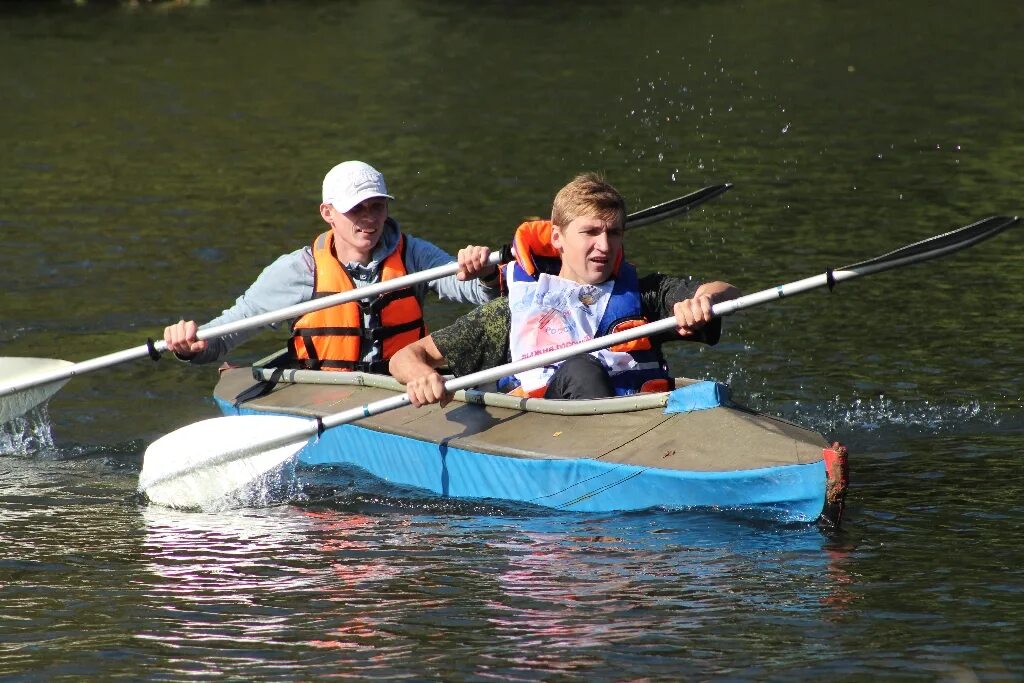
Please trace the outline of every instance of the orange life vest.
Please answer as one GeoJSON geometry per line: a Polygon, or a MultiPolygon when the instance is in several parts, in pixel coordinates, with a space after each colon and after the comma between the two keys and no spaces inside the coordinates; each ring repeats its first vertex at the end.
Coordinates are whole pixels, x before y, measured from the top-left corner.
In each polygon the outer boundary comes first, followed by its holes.
{"type": "MultiPolygon", "coordinates": [[[[397,351],[427,334],[421,306],[411,286],[383,294],[370,301],[355,301],[303,314],[292,326],[293,337],[288,341],[291,354],[306,369],[345,371],[354,370],[387,373],[387,362],[397,351]],[[382,342],[383,361],[371,364],[362,361],[362,339],[382,342]],[[363,329],[363,311],[369,311],[378,314],[380,326],[373,329],[363,329]]],[[[355,289],[355,285],[336,255],[334,234],[327,230],[314,241],[312,249],[315,266],[313,299],[355,289]]],[[[380,265],[380,282],[391,280],[408,274],[405,264],[405,236],[400,234],[397,247],[380,265]]]]}

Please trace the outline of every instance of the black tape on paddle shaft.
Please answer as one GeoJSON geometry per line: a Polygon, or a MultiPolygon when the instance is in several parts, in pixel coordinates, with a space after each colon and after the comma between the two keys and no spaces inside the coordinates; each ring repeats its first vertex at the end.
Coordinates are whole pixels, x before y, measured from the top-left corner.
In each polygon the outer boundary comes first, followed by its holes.
{"type": "Polygon", "coordinates": [[[828,269],[825,274],[826,274],[826,280],[829,291],[832,292],[836,284],[836,279],[835,281],[833,269],[828,269]]]}
{"type": "Polygon", "coordinates": [[[317,429],[317,438],[319,439],[325,431],[325,428],[321,417],[316,417],[317,429]]]}
{"type": "Polygon", "coordinates": [[[498,266],[500,269],[500,266],[509,263],[514,260],[514,256],[512,250],[512,246],[509,242],[501,246],[500,253],[500,263],[498,266]]]}
{"type": "Polygon", "coordinates": [[[159,361],[161,357],[160,353],[155,349],[155,341],[151,338],[147,338],[147,345],[148,353],[150,357],[153,361],[159,361]]]}

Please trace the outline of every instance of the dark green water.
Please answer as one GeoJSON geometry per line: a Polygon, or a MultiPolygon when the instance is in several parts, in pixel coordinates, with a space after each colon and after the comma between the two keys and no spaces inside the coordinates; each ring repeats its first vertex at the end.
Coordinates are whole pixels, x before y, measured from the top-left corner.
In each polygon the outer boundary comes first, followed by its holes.
{"type": "MultiPolygon", "coordinates": [[[[82,360],[143,343],[180,315],[206,320],[230,303],[275,256],[307,242],[323,228],[316,210],[323,173],[340,160],[359,157],[383,170],[397,199],[392,212],[407,229],[452,251],[468,243],[502,244],[521,218],[547,212],[553,192],[581,169],[603,170],[637,210],[716,182],[735,182],[735,189],[695,215],[630,233],[628,252],[643,269],[727,279],[748,293],[854,262],[991,215],[1024,213],[1023,10],[1018,3],[823,3],[808,0],[700,3],[228,2],[204,6],[112,6],[17,3],[0,6],[0,354],[82,360]]],[[[676,349],[670,359],[679,374],[725,380],[745,403],[807,424],[851,448],[853,479],[846,530],[830,538],[811,528],[766,528],[697,514],[567,515],[439,500],[402,501],[366,493],[314,508],[291,505],[202,516],[143,506],[133,497],[141,455],[152,439],[213,414],[214,371],[140,361],[73,379],[42,412],[6,431],[0,466],[0,679],[306,680],[329,677],[467,680],[877,679],[974,681],[1024,679],[1024,504],[1020,460],[1024,437],[1023,233],[1021,228],[961,254],[743,312],[730,319],[725,342],[710,350],[676,349]]],[[[251,361],[281,346],[269,333],[239,350],[233,361],[251,361]]],[[[427,322],[440,327],[462,310],[435,304],[427,322]]]]}

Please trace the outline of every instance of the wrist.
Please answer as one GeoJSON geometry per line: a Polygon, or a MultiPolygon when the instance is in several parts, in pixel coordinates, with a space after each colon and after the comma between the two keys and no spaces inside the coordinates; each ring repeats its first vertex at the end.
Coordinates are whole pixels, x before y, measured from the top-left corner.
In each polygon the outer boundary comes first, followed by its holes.
{"type": "Polygon", "coordinates": [[[479,278],[484,285],[491,287],[497,286],[500,276],[499,270],[495,267],[491,272],[485,275],[481,275],[479,278]]]}

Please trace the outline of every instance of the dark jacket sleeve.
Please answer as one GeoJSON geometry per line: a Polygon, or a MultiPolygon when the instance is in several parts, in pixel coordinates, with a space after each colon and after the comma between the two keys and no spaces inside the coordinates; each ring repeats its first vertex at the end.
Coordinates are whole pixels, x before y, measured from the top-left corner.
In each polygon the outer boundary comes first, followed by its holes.
{"type": "MultiPolygon", "coordinates": [[[[643,313],[651,321],[659,320],[672,315],[674,304],[692,297],[703,282],[690,276],[682,277],[667,276],[658,272],[640,278],[639,285],[643,313]]],[[[655,341],[662,343],[669,341],[694,341],[712,345],[718,344],[721,334],[721,318],[716,318],[696,334],[688,337],[679,337],[674,331],[658,335],[655,341]]]]}
{"type": "Polygon", "coordinates": [[[461,376],[488,369],[507,363],[509,358],[510,311],[507,298],[501,297],[476,308],[457,319],[450,325],[432,333],[433,340],[453,374],[461,376]]]}

